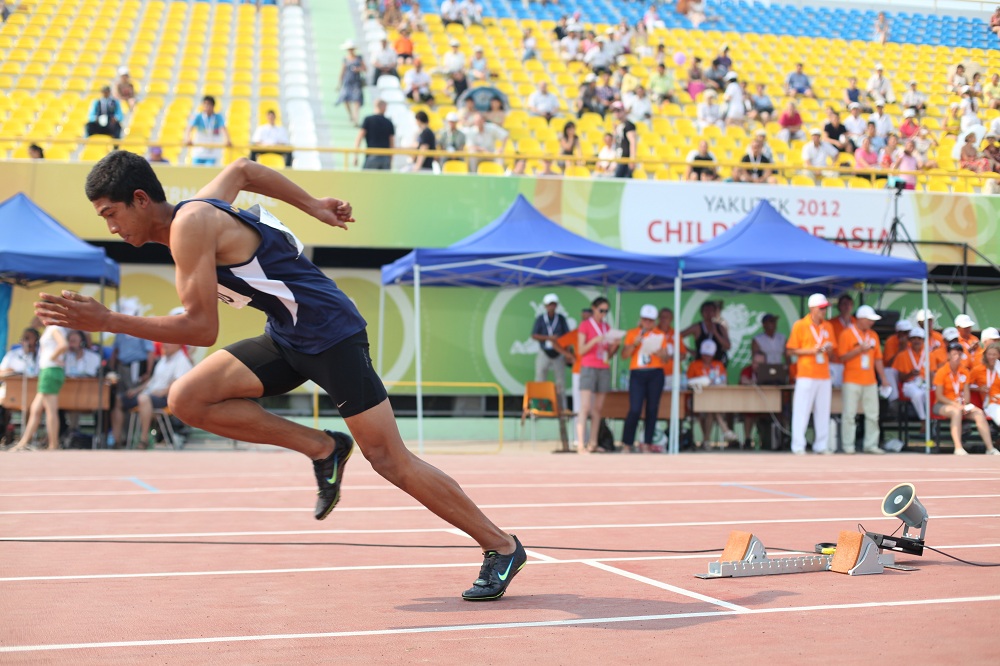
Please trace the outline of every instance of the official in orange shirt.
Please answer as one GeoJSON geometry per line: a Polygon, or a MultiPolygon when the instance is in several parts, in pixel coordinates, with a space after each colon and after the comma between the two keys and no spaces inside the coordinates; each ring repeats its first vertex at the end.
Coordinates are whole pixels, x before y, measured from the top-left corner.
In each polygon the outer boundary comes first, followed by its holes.
{"type": "Polygon", "coordinates": [[[980,342],[978,338],[972,334],[972,329],[977,325],[969,315],[963,313],[956,316],[954,324],[958,334],[957,342],[961,344],[968,358],[968,363],[970,370],[975,362],[977,353],[980,349],[980,342]]]}
{"type": "MultiPolygon", "coordinates": [[[[669,391],[672,384],[674,349],[673,350],[674,341],[673,312],[671,308],[664,307],[659,310],[658,316],[657,327],[666,335],[667,354],[664,366],[664,372],[666,379],[664,387],[664,391],[669,391]]],[[[679,346],[679,357],[682,363],[683,363],[689,353],[681,336],[679,346]]]]}
{"type": "Polygon", "coordinates": [[[947,358],[940,348],[929,354],[930,359],[928,362],[928,352],[925,343],[925,334],[923,328],[913,328],[909,334],[909,347],[896,355],[893,367],[897,372],[902,386],[902,394],[909,399],[920,420],[925,420],[927,411],[927,382],[925,378],[928,363],[930,363],[930,374],[932,378],[938,368],[947,362],[947,358]]]}
{"type": "Polygon", "coordinates": [[[930,335],[927,346],[932,352],[940,348],[945,354],[945,342],[940,331],[935,330],[933,313],[928,310],[920,309],[916,314],[917,327],[923,329],[926,318],[928,328],[930,335]]]}
{"type": "MultiPolygon", "coordinates": [[[[971,372],[974,362],[974,357],[969,353],[969,347],[961,343],[959,331],[956,327],[947,327],[942,332],[942,336],[944,340],[945,348],[952,343],[959,344],[963,347],[961,364],[967,371],[971,372]]],[[[947,362],[947,354],[945,353],[943,362],[938,367],[947,362]]]]}
{"type": "Polygon", "coordinates": [[[885,343],[883,351],[883,357],[884,365],[888,368],[892,366],[899,352],[908,348],[909,334],[913,327],[912,323],[908,320],[902,319],[896,323],[895,328],[896,334],[888,338],[885,343]]]}
{"type": "Polygon", "coordinates": [[[1000,339],[1000,331],[994,327],[986,327],[981,333],[981,342],[980,347],[976,353],[974,359],[974,367],[982,363],[985,348],[986,348],[992,343],[997,343],[1000,339]]]}
{"type": "MultiPolygon", "coordinates": [[[[578,340],[579,326],[560,337],[556,343],[563,349],[565,361],[572,365],[571,382],[571,393],[574,412],[580,407],[580,378],[581,356],[575,353],[578,340]]],[[[592,311],[590,307],[582,308],[580,322],[581,324],[591,317],[592,311]]],[[[572,432],[574,439],[577,431],[575,419],[579,417],[574,416],[572,432]]]]}
{"type": "Polygon", "coordinates": [[[983,411],[989,419],[1000,425],[1000,344],[990,342],[986,347],[979,363],[971,372],[970,379],[973,390],[978,390],[982,396],[983,411]]]}
{"type": "Polygon", "coordinates": [[[837,304],[838,316],[834,317],[829,320],[833,329],[835,341],[839,341],[841,334],[849,327],[855,323],[856,319],[852,314],[854,310],[854,300],[849,294],[843,294],[838,299],[837,304]]]}
{"type": "Polygon", "coordinates": [[[828,454],[834,451],[828,447],[829,426],[832,391],[829,364],[837,349],[832,326],[825,318],[825,311],[829,304],[824,294],[813,294],[808,298],[809,314],[793,324],[787,344],[788,352],[796,357],[797,371],[793,396],[792,415],[792,453],[800,455],[804,454],[806,445],[805,435],[810,413],[813,417],[815,437],[812,449],[814,453],[828,454]]]}
{"type": "Polygon", "coordinates": [[[845,454],[855,454],[856,419],[859,403],[864,417],[865,429],[863,452],[874,454],[885,453],[878,447],[879,435],[879,391],[876,381],[876,376],[884,387],[888,388],[884,372],[880,342],[877,335],[871,330],[875,322],[882,319],[871,306],[863,305],[858,308],[854,323],[845,328],[838,339],[838,354],[844,366],[842,426],[842,447],[845,454]]]}
{"type": "Polygon", "coordinates": [[[934,414],[950,419],[950,429],[956,455],[968,455],[961,442],[962,420],[973,420],[987,449],[986,453],[992,455],[1000,455],[1000,451],[994,448],[986,418],[983,411],[970,402],[969,373],[962,365],[963,347],[957,343],[951,343],[948,348],[948,364],[939,369],[935,375],[934,382],[936,393],[936,401],[934,407],[934,414]]]}
{"type": "Polygon", "coordinates": [[[629,451],[633,448],[637,426],[645,404],[644,437],[639,446],[643,452],[652,452],[652,448],[660,401],[665,380],[664,369],[667,353],[666,334],[656,326],[658,311],[654,305],[646,304],[641,307],[639,326],[627,331],[621,353],[622,359],[629,359],[629,408],[623,428],[622,443],[629,451]]]}

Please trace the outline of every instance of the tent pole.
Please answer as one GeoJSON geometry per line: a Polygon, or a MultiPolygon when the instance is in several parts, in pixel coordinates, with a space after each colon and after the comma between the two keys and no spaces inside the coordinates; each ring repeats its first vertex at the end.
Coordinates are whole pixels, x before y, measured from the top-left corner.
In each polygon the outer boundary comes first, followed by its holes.
{"type": "MultiPolygon", "coordinates": [[[[615,315],[615,326],[612,328],[622,329],[621,300],[621,290],[620,286],[616,284],[615,315]]],[[[628,390],[628,385],[622,387],[619,383],[618,367],[620,355],[617,353],[612,356],[612,376],[613,380],[612,385],[616,387],[620,390],[623,389],[628,390]]]]}
{"type": "MultiPolygon", "coordinates": [[[[98,407],[96,420],[95,433],[92,443],[92,449],[98,448],[98,441],[102,439],[104,425],[103,420],[103,405],[101,399],[103,392],[105,371],[103,361],[103,341],[104,331],[98,331],[98,340],[101,351],[101,358],[102,362],[99,364],[98,381],[98,407]]],[[[100,301],[103,306],[105,299],[105,284],[103,276],[100,282],[100,301]]]]}
{"type": "Polygon", "coordinates": [[[422,402],[423,394],[422,362],[421,321],[420,286],[420,266],[416,263],[413,269],[414,275],[415,339],[416,356],[415,361],[416,383],[417,425],[418,450],[421,456],[424,452],[423,425],[423,406],[422,402]]]}
{"type": "MultiPolygon", "coordinates": [[[[932,446],[930,416],[931,415],[930,394],[931,381],[930,374],[930,357],[931,341],[929,327],[929,317],[925,316],[924,321],[925,345],[925,351],[928,360],[925,365],[924,372],[925,385],[927,389],[925,393],[925,453],[932,453],[932,446]]],[[[922,282],[922,306],[925,313],[929,313],[928,296],[928,281],[926,277],[922,282]]]]}
{"type": "Polygon", "coordinates": [[[379,307],[378,311],[379,323],[377,335],[377,362],[376,369],[377,373],[381,378],[383,370],[383,366],[384,328],[385,298],[385,285],[380,280],[379,303],[379,307]]]}
{"type": "Polygon", "coordinates": [[[669,435],[669,453],[675,455],[679,454],[679,441],[680,425],[679,421],[680,379],[680,331],[677,318],[680,316],[683,261],[674,280],[674,307],[673,344],[673,370],[671,378],[671,405],[669,435]]]}

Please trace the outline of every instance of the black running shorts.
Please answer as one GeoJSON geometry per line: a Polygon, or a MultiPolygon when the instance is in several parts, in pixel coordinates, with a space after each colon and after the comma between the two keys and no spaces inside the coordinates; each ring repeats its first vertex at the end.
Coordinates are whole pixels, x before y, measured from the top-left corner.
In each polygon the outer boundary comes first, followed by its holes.
{"type": "Polygon", "coordinates": [[[225,349],[239,360],[259,378],[264,388],[263,397],[283,394],[301,385],[307,380],[312,380],[330,396],[340,413],[345,418],[359,414],[383,402],[387,397],[386,390],[371,363],[367,333],[363,330],[319,354],[307,354],[283,347],[266,334],[229,345],[225,349]]]}

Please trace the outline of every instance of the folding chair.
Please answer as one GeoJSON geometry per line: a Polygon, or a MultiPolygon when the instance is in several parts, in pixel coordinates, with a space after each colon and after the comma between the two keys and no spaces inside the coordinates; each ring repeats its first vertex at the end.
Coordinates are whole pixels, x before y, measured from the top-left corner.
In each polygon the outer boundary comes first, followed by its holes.
{"type": "MultiPolygon", "coordinates": [[[[162,435],[166,444],[171,447],[178,450],[183,447],[183,440],[177,437],[171,422],[171,413],[168,408],[159,408],[153,410],[153,423],[162,435]]],[[[130,411],[128,431],[126,440],[128,449],[135,449],[135,436],[140,435],[141,423],[137,406],[130,411]]],[[[155,443],[151,441],[151,448],[155,448],[155,443]]]]}
{"type": "Polygon", "coordinates": [[[569,452],[569,444],[566,421],[575,414],[561,409],[561,402],[556,392],[555,382],[549,381],[543,382],[527,382],[523,401],[521,422],[522,430],[526,419],[530,416],[532,440],[533,444],[535,440],[535,418],[556,418],[559,422],[559,429],[563,452],[569,452]]]}

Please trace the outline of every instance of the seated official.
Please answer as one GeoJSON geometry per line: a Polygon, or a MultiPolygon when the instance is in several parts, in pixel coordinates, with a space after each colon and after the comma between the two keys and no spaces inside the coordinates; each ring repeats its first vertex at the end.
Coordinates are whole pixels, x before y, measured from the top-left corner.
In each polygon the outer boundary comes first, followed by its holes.
{"type": "MultiPolygon", "coordinates": [[[[707,385],[724,385],[728,382],[725,366],[714,358],[719,348],[714,340],[706,339],[701,342],[699,348],[700,356],[688,366],[687,375],[690,387],[695,379],[708,380],[707,385]]],[[[730,441],[737,441],[738,437],[734,433],[721,413],[711,413],[707,412],[695,415],[702,429],[703,440],[697,446],[702,449],[706,445],[713,447],[723,448],[730,441]],[[717,424],[725,441],[710,441],[713,424],[717,424]]]]}
{"type": "Polygon", "coordinates": [[[1000,451],[993,446],[988,424],[983,411],[970,402],[970,374],[962,364],[962,354],[964,350],[960,344],[952,343],[947,347],[948,363],[937,371],[934,378],[936,400],[933,409],[935,415],[950,418],[950,431],[956,455],[968,455],[962,443],[962,420],[974,421],[978,431],[986,446],[986,453],[990,455],[1000,455],[1000,451]]]}
{"type": "Polygon", "coordinates": [[[128,390],[119,402],[112,414],[112,423],[116,431],[121,432],[125,412],[137,408],[140,416],[139,448],[150,448],[149,436],[154,409],[165,409],[170,386],[178,379],[192,369],[192,363],[183,352],[180,344],[163,343],[163,355],[156,364],[149,380],[128,390]]]}
{"type": "Polygon", "coordinates": [[[987,417],[1000,427],[1000,366],[1000,343],[987,343],[979,362],[971,372],[970,378],[972,389],[980,392],[982,399],[983,410],[987,417]]]}
{"type": "MultiPolygon", "coordinates": [[[[750,440],[752,428],[756,426],[760,443],[762,448],[774,448],[774,443],[772,437],[772,426],[775,422],[775,414],[748,413],[743,415],[745,427],[745,437],[750,440]]],[[[758,351],[753,354],[751,365],[745,367],[740,373],[740,385],[747,386],[759,385],[758,369],[768,362],[764,352],[758,351]]]]}
{"type": "Polygon", "coordinates": [[[932,377],[942,362],[947,360],[940,348],[934,350],[928,354],[927,347],[925,343],[925,334],[923,328],[914,328],[909,332],[908,343],[908,348],[898,353],[894,361],[893,366],[902,385],[902,394],[910,401],[919,419],[924,420],[926,416],[927,384],[926,377],[927,367],[930,363],[930,373],[932,377]]]}
{"type": "MultiPolygon", "coordinates": [[[[27,328],[22,332],[21,344],[13,347],[5,354],[0,362],[0,403],[5,398],[8,382],[2,381],[20,377],[37,377],[39,373],[38,356],[38,346],[40,334],[36,328],[27,328]]],[[[10,438],[7,430],[10,414],[6,409],[0,406],[0,443],[6,444],[10,438]]]]}

